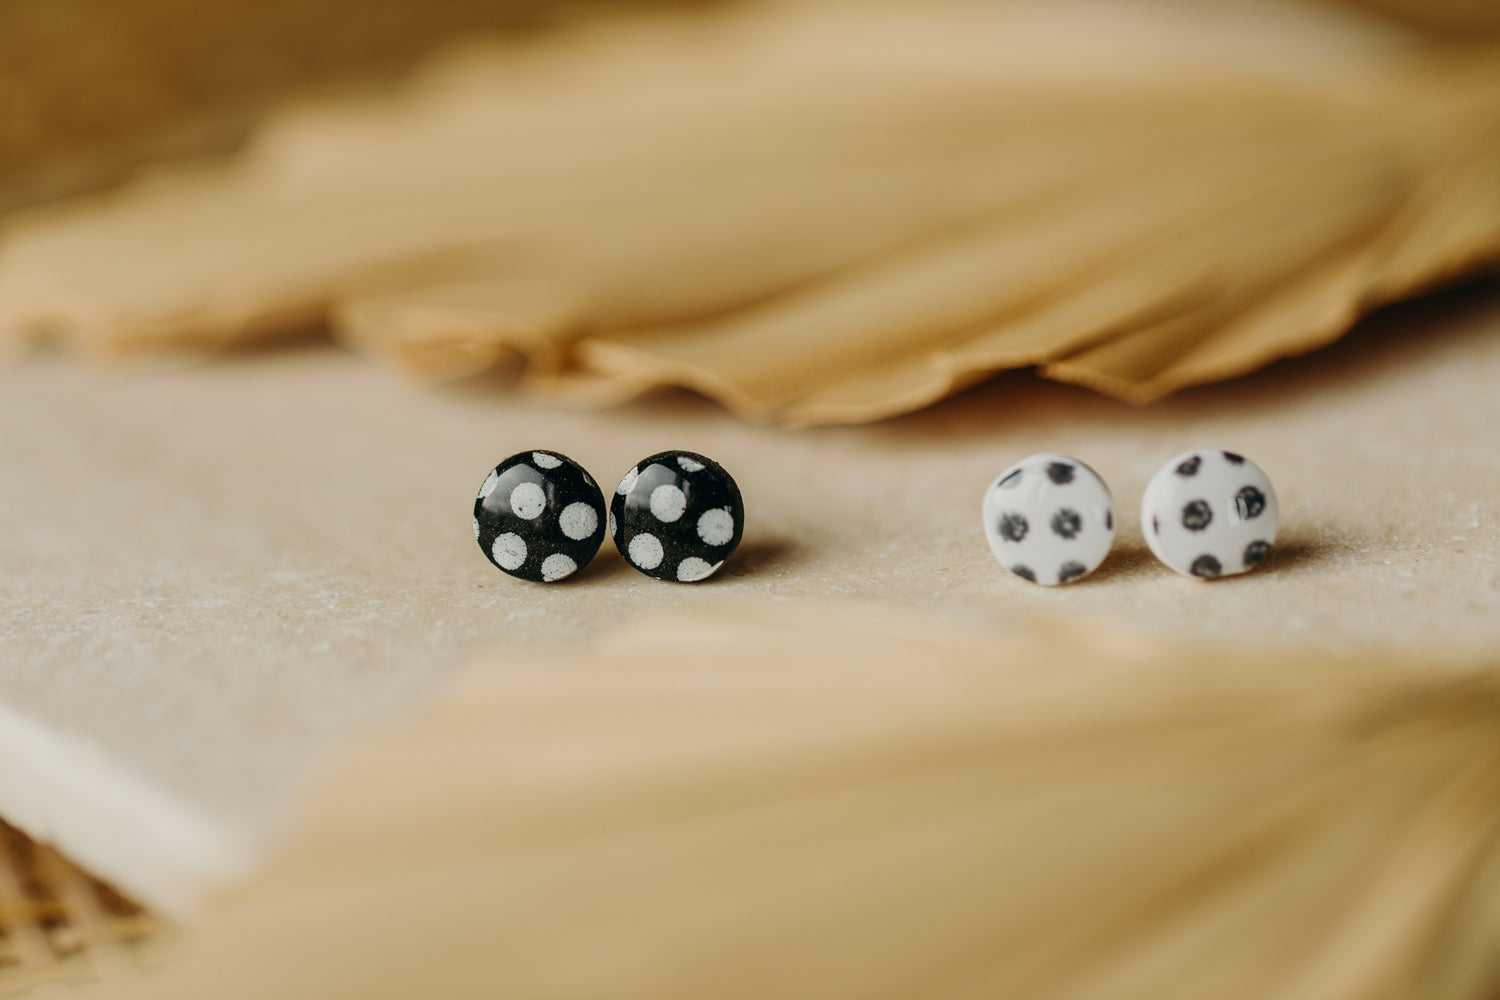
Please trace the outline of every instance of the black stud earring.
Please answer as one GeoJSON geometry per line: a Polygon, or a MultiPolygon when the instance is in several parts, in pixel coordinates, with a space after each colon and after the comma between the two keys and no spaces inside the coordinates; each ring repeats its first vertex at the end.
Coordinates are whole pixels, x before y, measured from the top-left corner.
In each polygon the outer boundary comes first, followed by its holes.
{"type": "Polygon", "coordinates": [[[621,480],[611,501],[609,531],[618,549],[634,569],[658,579],[689,583],[702,581],[716,572],[735,550],[742,537],[744,512],[742,496],[732,476],[719,464],[699,454],[683,451],[668,451],[651,456],[630,469],[621,480]]]}
{"type": "Polygon", "coordinates": [[[555,582],[571,577],[594,557],[603,540],[604,503],[600,489],[584,469],[566,456],[544,450],[514,454],[495,467],[487,476],[474,502],[473,527],[476,541],[493,564],[511,576],[538,582],[555,582]]]}

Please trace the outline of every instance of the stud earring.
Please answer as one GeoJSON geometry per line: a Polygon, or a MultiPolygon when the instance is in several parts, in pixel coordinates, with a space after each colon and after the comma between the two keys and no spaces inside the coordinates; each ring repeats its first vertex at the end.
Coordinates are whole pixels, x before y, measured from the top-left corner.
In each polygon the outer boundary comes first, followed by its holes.
{"type": "Polygon", "coordinates": [[[1265,557],[1277,534],[1279,514],[1276,495],[1266,474],[1252,462],[1233,452],[1199,449],[1176,456],[1161,467],[1150,480],[1142,497],[1141,528],[1151,550],[1162,562],[1180,574],[1206,579],[1243,573],[1257,566],[1265,557]]]}
{"type": "Polygon", "coordinates": [[[610,503],[609,533],[630,566],[657,579],[681,582],[700,582],[715,573],[734,551],[742,538],[744,510],[741,494],[732,476],[719,464],[699,454],[683,451],[668,451],[651,456],[630,469],[621,480],[610,503]]]}
{"type": "Polygon", "coordinates": [[[1001,565],[1023,579],[1046,586],[1069,583],[1092,573],[1103,561],[1111,548],[1115,533],[1114,507],[1111,494],[1102,479],[1085,463],[1065,456],[1043,452],[1024,459],[1002,472],[986,490],[982,505],[983,527],[992,552],[1001,565]]]}
{"type": "Polygon", "coordinates": [[[585,470],[571,459],[554,452],[536,451],[514,454],[494,468],[485,479],[474,502],[473,527],[476,541],[494,565],[511,576],[538,582],[554,582],[570,577],[593,558],[602,542],[605,508],[601,491],[585,470]]]}

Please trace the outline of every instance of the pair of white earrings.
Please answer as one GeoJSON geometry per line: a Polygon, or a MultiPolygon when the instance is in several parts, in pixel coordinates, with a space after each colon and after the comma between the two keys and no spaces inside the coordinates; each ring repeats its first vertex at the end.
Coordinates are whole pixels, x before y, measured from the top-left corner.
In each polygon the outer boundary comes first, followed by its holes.
{"type": "MultiPolygon", "coordinates": [[[[1278,505],[1271,483],[1259,467],[1235,452],[1196,449],[1177,456],[1159,468],[1146,487],[1141,504],[1141,530],[1153,554],[1179,574],[1207,580],[1246,572],[1262,562],[1278,532],[1278,505]]],[[[999,474],[986,491],[982,506],[984,531],[996,559],[1012,573],[1036,584],[1051,586],[1075,581],[1094,571],[1110,552],[1116,531],[1113,497],[1104,482],[1086,463],[1066,456],[1045,453],[1029,456],[999,474]]]]}

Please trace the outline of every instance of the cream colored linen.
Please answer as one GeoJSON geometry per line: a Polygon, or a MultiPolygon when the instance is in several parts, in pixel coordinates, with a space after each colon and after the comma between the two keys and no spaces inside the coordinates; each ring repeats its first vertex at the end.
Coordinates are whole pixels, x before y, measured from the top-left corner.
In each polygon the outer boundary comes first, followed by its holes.
{"type": "Polygon", "coordinates": [[[186,912],[206,885],[254,863],[319,751],[371,717],[404,713],[466,655],[527,656],[536,642],[577,641],[649,611],[749,610],[808,600],[857,599],[989,628],[1059,618],[1084,633],[1122,622],[1165,640],[1199,640],[1251,656],[1270,641],[1305,652],[1481,655],[1500,647],[1500,393],[1500,316],[1494,296],[1478,293],[1416,307],[1317,356],[1141,409],[1016,373],[916,416],[867,427],[796,433],[743,425],[707,402],[685,397],[630,404],[607,418],[516,398],[486,385],[425,392],[334,349],[236,355],[185,368],[101,370],[41,359],[0,373],[0,736],[0,812],[156,906],[186,912]],[[469,509],[484,472],[507,453],[540,447],[564,451],[608,484],[642,455],[686,446],[721,460],[740,481],[748,509],[744,547],[714,581],[698,587],[665,585],[636,574],[608,547],[568,586],[531,586],[496,573],[472,542],[469,509]],[[1223,446],[1249,455],[1271,475],[1281,498],[1284,532],[1264,571],[1210,585],[1178,577],[1150,559],[1134,522],[1141,488],[1161,461],[1190,446],[1223,446]],[[1045,448],[1079,456],[1107,478],[1120,508],[1117,550],[1092,578],[1059,591],[1028,586],[995,565],[979,531],[979,495],[995,473],[1018,457],[1045,448]]]}

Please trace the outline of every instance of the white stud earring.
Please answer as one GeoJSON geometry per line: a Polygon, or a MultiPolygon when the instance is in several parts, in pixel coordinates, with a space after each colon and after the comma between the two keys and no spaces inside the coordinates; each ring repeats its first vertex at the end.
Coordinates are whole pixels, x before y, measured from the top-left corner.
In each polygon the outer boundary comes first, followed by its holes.
{"type": "Polygon", "coordinates": [[[1206,580],[1243,573],[1261,563],[1276,538],[1279,516],[1277,498],[1268,478],[1260,468],[1237,453],[1215,450],[1196,450],[1180,454],[1163,465],[1150,480],[1143,495],[1141,509],[1142,532],[1156,557],[1178,573],[1206,580]]]}
{"type": "Polygon", "coordinates": [[[986,490],[982,505],[983,528],[993,554],[1002,566],[1024,579],[1047,587],[1072,582],[1093,572],[1103,561],[1112,547],[1115,531],[1113,498],[1104,482],[1088,465],[1067,456],[1044,453],[1027,457],[999,474],[986,490]]]}

